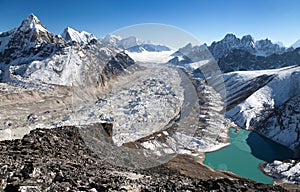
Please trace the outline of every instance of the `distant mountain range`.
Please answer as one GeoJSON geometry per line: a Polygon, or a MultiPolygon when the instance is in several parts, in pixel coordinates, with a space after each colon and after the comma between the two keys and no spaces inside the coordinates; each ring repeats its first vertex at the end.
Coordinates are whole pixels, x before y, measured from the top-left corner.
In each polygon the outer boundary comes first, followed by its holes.
{"type": "Polygon", "coordinates": [[[299,49],[290,48],[286,48],[281,46],[276,43],[272,43],[269,39],[255,41],[253,37],[249,35],[244,36],[240,39],[232,34],[227,34],[221,41],[213,42],[209,47],[205,44],[200,46],[198,45],[193,46],[189,44],[184,47],[179,49],[173,56],[175,56],[168,62],[179,65],[178,64],[182,65],[207,59],[213,56],[217,62],[221,70],[221,71],[225,72],[251,70],[274,69],[294,65],[298,65],[300,62],[300,58],[299,49]],[[207,50],[211,53],[206,52],[204,55],[203,51],[207,50]]]}
{"type": "Polygon", "coordinates": [[[223,57],[230,53],[233,50],[237,49],[245,51],[247,51],[252,54],[258,56],[268,56],[272,54],[280,54],[285,53],[287,49],[277,44],[272,43],[271,41],[267,39],[263,40],[255,41],[253,37],[249,35],[244,36],[240,39],[235,36],[235,35],[231,34],[227,34],[224,38],[224,39],[218,42],[213,42],[209,48],[209,49],[215,58],[218,59],[223,57]]]}
{"type": "MultiPolygon", "coordinates": [[[[300,58],[299,51],[297,48],[297,42],[292,47],[288,48],[284,47],[280,42],[274,43],[268,39],[260,40],[256,40],[250,35],[243,36],[241,39],[232,34],[227,34],[222,40],[213,42],[210,46],[204,45],[194,45],[189,44],[179,49],[168,57],[172,58],[168,61],[173,64],[182,65],[199,61],[201,60],[210,59],[214,57],[220,67],[221,71],[225,72],[249,70],[254,70],[273,69],[300,64],[300,58]]],[[[135,53],[152,52],[159,52],[170,51],[171,49],[165,45],[161,45],[152,43],[148,40],[148,41],[141,40],[133,36],[123,38],[115,35],[106,35],[103,39],[99,40],[106,46],[112,49],[121,51],[124,50],[135,53]]],[[[86,44],[91,41],[97,41],[97,38],[93,35],[87,32],[78,32],[71,28],[66,28],[62,35],[62,36],[69,44],[76,42],[81,45],[86,44]]]]}
{"type": "Polygon", "coordinates": [[[127,50],[131,52],[142,52],[144,51],[153,52],[170,51],[171,49],[165,45],[161,45],[152,43],[149,41],[144,41],[137,38],[133,36],[128,36],[130,37],[123,38],[119,36],[113,35],[108,35],[103,38],[102,42],[108,45],[120,48],[121,49],[127,50]]]}
{"type": "MultiPolygon", "coordinates": [[[[26,18],[19,27],[7,32],[0,33],[0,63],[8,64],[19,69],[13,70],[20,75],[24,75],[26,70],[24,64],[28,64],[34,61],[39,61],[54,55],[57,51],[70,46],[77,46],[81,47],[93,45],[96,47],[101,46],[100,50],[110,57],[112,53],[119,52],[126,50],[130,52],[140,53],[145,52],[157,52],[170,51],[171,49],[165,45],[160,45],[152,43],[148,41],[144,41],[132,36],[124,38],[114,35],[106,35],[103,39],[99,39],[94,35],[84,31],[80,32],[72,28],[68,27],[63,31],[62,35],[54,35],[48,31],[45,27],[33,14],[26,18]]],[[[299,42],[296,42],[291,48],[286,48],[277,43],[272,43],[269,39],[255,41],[253,37],[249,35],[238,38],[232,34],[228,34],[220,41],[214,42],[209,46],[205,45],[199,46],[200,45],[193,46],[189,44],[176,51],[171,57],[170,63],[179,64],[191,63],[209,57],[207,52],[203,57],[203,50],[207,50],[201,46],[206,46],[212,55],[217,61],[222,71],[226,72],[244,70],[249,70],[270,69],[292,65],[297,65],[300,61],[300,57],[297,49],[299,42]]],[[[5,79],[8,73],[4,73],[8,65],[0,66],[2,76],[1,79],[5,79]]]]}

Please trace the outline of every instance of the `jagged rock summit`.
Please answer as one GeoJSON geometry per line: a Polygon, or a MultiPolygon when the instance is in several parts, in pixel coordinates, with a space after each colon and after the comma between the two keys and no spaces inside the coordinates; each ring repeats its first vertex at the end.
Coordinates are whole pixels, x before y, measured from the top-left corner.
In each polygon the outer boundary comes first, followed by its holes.
{"type": "Polygon", "coordinates": [[[275,43],[273,43],[268,39],[256,41],[254,39],[251,35],[246,35],[241,38],[242,39],[238,38],[233,34],[227,34],[221,41],[213,42],[209,48],[209,49],[215,58],[218,59],[225,56],[231,52],[232,50],[237,49],[249,52],[249,53],[260,56],[268,56],[275,53],[284,53],[287,49],[275,43]]]}
{"type": "Polygon", "coordinates": [[[70,27],[67,27],[62,34],[62,37],[70,44],[77,43],[81,45],[90,43],[92,41],[97,41],[97,37],[92,34],[85,31],[79,32],[76,30],[70,27]]]}
{"type": "Polygon", "coordinates": [[[49,32],[43,24],[39,20],[35,15],[31,14],[24,20],[23,20],[20,26],[7,32],[0,33],[0,63],[11,64],[16,65],[32,61],[34,55],[36,60],[39,60],[48,56],[55,50],[55,47],[61,47],[65,45],[65,41],[64,39],[49,32]]]}
{"type": "Polygon", "coordinates": [[[47,31],[46,27],[45,27],[35,15],[31,13],[24,21],[23,19],[21,26],[20,25],[19,30],[22,30],[20,31],[26,32],[28,29],[32,29],[38,31],[47,31]]]}

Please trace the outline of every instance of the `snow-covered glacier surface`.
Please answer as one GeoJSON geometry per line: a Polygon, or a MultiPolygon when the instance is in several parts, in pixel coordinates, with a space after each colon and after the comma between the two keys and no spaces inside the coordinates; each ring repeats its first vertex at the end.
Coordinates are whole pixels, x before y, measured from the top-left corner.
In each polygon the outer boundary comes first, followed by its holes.
{"type": "MultiPolygon", "coordinates": [[[[178,153],[188,153],[192,150],[204,152],[205,151],[211,151],[227,145],[227,130],[230,123],[222,115],[223,103],[221,98],[211,87],[206,87],[205,90],[198,91],[189,76],[182,69],[164,64],[140,64],[144,69],[127,76],[121,77],[111,84],[107,85],[109,88],[103,90],[101,98],[96,103],[90,103],[77,109],[75,115],[75,122],[85,125],[97,122],[113,123],[113,133],[112,138],[115,144],[119,146],[131,142],[137,141],[147,149],[158,152],[161,147],[163,151],[168,150],[178,153]],[[157,139],[156,134],[165,139],[157,139]],[[199,104],[201,99],[204,104],[199,104]]],[[[88,101],[89,97],[83,99],[88,101]]]]}
{"type": "Polygon", "coordinates": [[[162,129],[173,119],[179,115],[184,100],[183,89],[181,85],[181,79],[176,68],[155,64],[148,64],[143,71],[136,72],[130,76],[120,77],[120,79],[111,84],[111,88],[107,90],[103,97],[91,105],[92,106],[81,107],[75,115],[78,120],[80,120],[81,124],[87,124],[99,121],[100,122],[108,122],[113,123],[113,140],[115,144],[120,145],[127,142],[132,142],[162,129]]]}

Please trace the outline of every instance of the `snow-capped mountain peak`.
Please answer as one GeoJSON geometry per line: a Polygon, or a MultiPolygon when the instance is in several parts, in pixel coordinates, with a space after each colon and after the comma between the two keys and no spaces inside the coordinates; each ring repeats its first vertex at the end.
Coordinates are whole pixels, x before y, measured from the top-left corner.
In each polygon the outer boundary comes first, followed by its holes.
{"type": "Polygon", "coordinates": [[[85,31],[80,32],[70,27],[67,27],[62,34],[62,36],[67,42],[72,44],[74,42],[81,44],[79,45],[87,44],[93,40],[97,40],[97,37],[92,34],[85,31]]]}
{"type": "Polygon", "coordinates": [[[16,29],[9,32],[11,37],[10,40],[15,42],[16,43],[25,45],[38,46],[43,43],[57,43],[58,39],[53,34],[49,32],[46,28],[34,14],[30,14],[27,18],[23,20],[20,26],[16,29]],[[20,42],[24,42],[24,44],[22,43],[20,42]]]}
{"type": "Polygon", "coordinates": [[[290,46],[295,49],[300,47],[300,39],[298,40],[293,44],[290,46]]]}
{"type": "Polygon", "coordinates": [[[123,49],[128,49],[133,47],[142,45],[143,44],[154,44],[149,41],[145,41],[141,40],[134,36],[125,37],[125,38],[115,35],[110,34],[110,35],[105,36],[102,41],[104,43],[111,46],[117,47],[123,49]]]}
{"type": "Polygon", "coordinates": [[[20,26],[12,30],[0,34],[0,63],[8,63],[16,65],[28,62],[33,59],[36,60],[39,58],[44,58],[46,55],[50,55],[56,47],[64,46],[65,42],[61,37],[56,36],[49,32],[46,28],[34,14],[30,14],[27,18],[23,20],[20,26]],[[36,58],[34,56],[35,54],[36,58]]]}
{"type": "Polygon", "coordinates": [[[170,59],[170,55],[174,52],[167,46],[162,44],[154,43],[149,40],[142,40],[134,36],[124,37],[126,38],[112,34],[110,34],[105,36],[102,40],[103,43],[110,47],[117,48],[121,50],[126,50],[127,52],[134,60],[142,62],[150,62],[160,63],[163,61],[167,61],[170,59]],[[158,58],[153,58],[153,57],[157,57],[158,58]],[[161,61],[157,60],[161,59],[161,61]]]}
{"type": "Polygon", "coordinates": [[[246,50],[253,49],[252,43],[252,39],[253,39],[250,35],[246,36],[241,39],[237,38],[234,34],[227,34],[221,41],[213,42],[209,48],[213,55],[216,59],[220,58],[226,55],[233,49],[237,49],[241,48],[246,49],[246,50]]]}
{"type": "Polygon", "coordinates": [[[193,44],[189,43],[183,47],[179,49],[179,51],[184,52],[186,51],[184,50],[191,50],[193,46],[191,45],[193,44]]]}
{"type": "Polygon", "coordinates": [[[39,32],[39,31],[44,32],[48,31],[47,30],[46,28],[34,14],[30,14],[27,18],[23,20],[21,26],[18,28],[19,30],[24,32],[29,30],[33,30],[39,32]]]}
{"type": "Polygon", "coordinates": [[[118,42],[122,40],[122,37],[116,35],[110,34],[109,34],[105,36],[102,40],[103,43],[111,45],[115,47],[119,46],[118,45],[118,42]]]}
{"type": "Polygon", "coordinates": [[[230,33],[226,34],[223,40],[226,41],[232,41],[237,39],[237,37],[233,34],[230,33]]]}
{"type": "Polygon", "coordinates": [[[281,54],[285,52],[287,48],[283,47],[282,47],[275,43],[273,43],[268,39],[256,41],[254,39],[251,35],[246,35],[241,38],[237,38],[234,34],[227,34],[221,41],[213,42],[209,48],[209,49],[212,53],[216,59],[219,59],[226,56],[235,49],[236,49],[249,52],[251,54],[259,56],[268,56],[272,54],[281,54]]]}
{"type": "Polygon", "coordinates": [[[120,41],[119,40],[119,44],[118,42],[119,46],[125,49],[126,49],[139,45],[143,44],[142,43],[139,39],[133,36],[128,36],[130,37],[125,38],[120,41]]]}
{"type": "Polygon", "coordinates": [[[27,86],[34,86],[29,83],[33,83],[40,87],[40,82],[48,84],[69,85],[73,82],[80,83],[86,82],[84,74],[88,70],[92,69],[90,73],[95,73],[98,78],[103,70],[103,74],[98,82],[104,83],[112,76],[116,73],[116,70],[121,71],[128,65],[135,63],[128,55],[119,53],[118,49],[112,49],[104,45],[93,35],[85,31],[79,32],[69,27],[64,32],[62,36],[53,34],[45,29],[37,17],[31,14],[22,22],[20,26],[7,32],[0,33],[0,82],[9,83],[16,85],[23,84],[27,86]]]}
{"type": "Polygon", "coordinates": [[[242,41],[246,41],[255,42],[254,38],[250,35],[249,34],[242,37],[242,41]]]}
{"type": "Polygon", "coordinates": [[[174,57],[167,62],[176,65],[183,66],[192,71],[193,71],[209,63],[214,61],[213,57],[208,49],[206,44],[198,45],[193,45],[190,43],[185,46],[179,49],[170,56],[174,57]]]}
{"type": "Polygon", "coordinates": [[[250,35],[247,35],[243,36],[241,40],[241,44],[246,47],[249,47],[251,50],[251,48],[255,48],[255,42],[254,38],[250,35]]]}

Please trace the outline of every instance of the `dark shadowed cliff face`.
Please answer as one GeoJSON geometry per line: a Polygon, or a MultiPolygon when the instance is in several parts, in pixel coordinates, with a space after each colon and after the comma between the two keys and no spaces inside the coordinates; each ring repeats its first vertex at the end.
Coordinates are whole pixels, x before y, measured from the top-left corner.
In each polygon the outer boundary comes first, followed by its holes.
{"type": "Polygon", "coordinates": [[[146,170],[132,170],[116,167],[109,164],[95,156],[85,145],[80,136],[78,129],[74,127],[63,127],[50,130],[46,129],[40,129],[33,131],[20,140],[6,141],[0,142],[0,169],[1,189],[8,191],[15,191],[19,190],[30,191],[66,191],[70,190],[81,191],[286,191],[280,187],[260,184],[225,173],[213,171],[194,161],[191,156],[180,155],[166,164],[146,170]]]}
{"type": "Polygon", "coordinates": [[[262,56],[251,54],[250,52],[243,50],[237,49],[233,49],[226,55],[220,58],[219,59],[218,63],[220,67],[221,70],[226,73],[227,72],[237,71],[252,70],[274,69],[289,66],[295,65],[299,65],[300,61],[300,58],[299,49],[294,50],[280,54],[274,54],[267,56],[262,56]]]}

